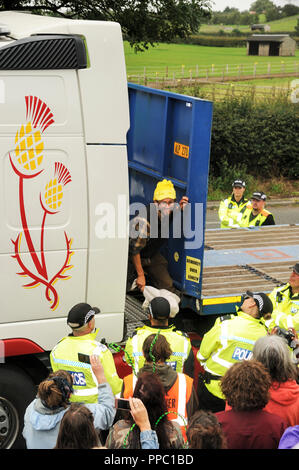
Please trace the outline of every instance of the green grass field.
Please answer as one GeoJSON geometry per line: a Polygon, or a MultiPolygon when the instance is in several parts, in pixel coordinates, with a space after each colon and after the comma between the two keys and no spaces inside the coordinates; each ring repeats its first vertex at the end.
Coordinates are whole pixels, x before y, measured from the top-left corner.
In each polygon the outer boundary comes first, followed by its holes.
{"type": "Polygon", "coordinates": [[[130,46],[128,42],[124,43],[127,72],[128,76],[135,74],[142,74],[145,67],[147,73],[164,72],[167,66],[169,74],[173,71],[184,71],[188,77],[189,71],[197,66],[201,69],[211,68],[212,66],[219,67],[233,66],[237,67],[243,65],[243,67],[256,65],[258,70],[262,67],[266,70],[269,63],[277,68],[278,72],[280,67],[286,66],[290,64],[299,64],[299,51],[297,48],[295,57],[269,57],[247,56],[246,51],[246,47],[214,47],[180,44],[159,44],[155,47],[150,47],[147,51],[136,54],[130,46]]]}
{"type": "MultiPolygon", "coordinates": [[[[297,25],[297,21],[299,17],[299,14],[294,16],[269,22],[265,22],[265,18],[260,18],[260,23],[269,25],[271,28],[270,33],[280,32],[282,31],[287,32],[291,32],[295,31],[295,26],[297,25]]],[[[246,25],[202,25],[200,28],[199,33],[211,33],[211,34],[219,32],[220,30],[229,31],[233,29],[238,29],[244,33],[251,33],[250,26],[246,25]]]]}
{"type": "Polygon", "coordinates": [[[271,27],[271,31],[269,32],[274,33],[280,31],[291,32],[295,31],[295,29],[299,15],[295,15],[295,16],[290,17],[279,20],[273,21],[268,23],[271,27]]]}

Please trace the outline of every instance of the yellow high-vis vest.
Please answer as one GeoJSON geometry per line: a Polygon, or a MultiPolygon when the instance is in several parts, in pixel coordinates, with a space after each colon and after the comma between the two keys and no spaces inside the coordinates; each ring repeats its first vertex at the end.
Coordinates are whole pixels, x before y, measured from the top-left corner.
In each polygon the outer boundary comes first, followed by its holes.
{"type": "MultiPolygon", "coordinates": [[[[267,334],[267,329],[264,322],[249,315],[239,310],[237,316],[231,316],[219,317],[212,328],[204,336],[199,350],[197,354],[197,359],[206,371],[214,376],[222,377],[228,369],[235,363],[244,360],[248,360],[251,358],[254,345],[257,339],[267,334]]],[[[220,388],[220,380],[213,380],[205,384],[210,393],[219,398],[224,399],[223,395],[220,388]]]]}
{"type": "Polygon", "coordinates": [[[82,353],[88,355],[98,355],[103,367],[106,378],[111,387],[114,394],[120,393],[123,381],[118,377],[115,366],[112,354],[108,348],[104,345],[95,340],[98,333],[98,329],[96,332],[81,336],[69,336],[62,338],[52,350],[50,356],[51,365],[54,372],[61,369],[67,371],[72,375],[74,392],[70,399],[71,402],[98,403],[98,384],[90,364],[85,363],[78,361],[78,353],[82,353]]]}
{"type": "Polygon", "coordinates": [[[183,370],[184,363],[188,357],[191,349],[191,343],[189,337],[184,333],[178,330],[177,331],[173,325],[166,328],[159,329],[158,327],[143,326],[145,327],[137,328],[132,337],[127,340],[125,350],[125,359],[129,365],[132,362],[136,374],[145,364],[145,359],[142,352],[143,344],[145,340],[149,335],[159,333],[166,337],[173,353],[166,362],[173,367],[174,370],[181,373],[183,370]]]}
{"type": "Polygon", "coordinates": [[[248,200],[243,198],[241,200],[238,204],[231,196],[226,199],[221,201],[219,206],[218,215],[221,222],[221,228],[232,228],[238,224],[238,222],[241,218],[240,214],[245,210],[248,200]]]}
{"type": "Polygon", "coordinates": [[[276,288],[270,293],[269,298],[271,299],[273,306],[273,310],[269,327],[271,330],[274,326],[278,326],[285,329],[292,328],[296,329],[297,335],[299,332],[299,294],[292,294],[291,285],[288,283],[276,288]]]}
{"type": "Polygon", "coordinates": [[[255,217],[251,220],[250,221],[250,216],[252,212],[252,206],[248,204],[243,214],[241,221],[239,222],[239,226],[242,227],[261,226],[263,223],[271,213],[268,211],[264,209],[255,217]]]}

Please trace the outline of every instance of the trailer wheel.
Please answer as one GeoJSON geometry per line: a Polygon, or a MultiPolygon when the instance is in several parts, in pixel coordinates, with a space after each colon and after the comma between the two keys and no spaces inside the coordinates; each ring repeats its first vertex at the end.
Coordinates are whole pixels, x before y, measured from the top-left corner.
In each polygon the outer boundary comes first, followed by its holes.
{"type": "Polygon", "coordinates": [[[16,366],[4,364],[0,366],[0,449],[21,448],[25,448],[25,442],[22,436],[25,411],[28,405],[34,398],[36,394],[36,388],[34,383],[29,376],[16,366]]]}

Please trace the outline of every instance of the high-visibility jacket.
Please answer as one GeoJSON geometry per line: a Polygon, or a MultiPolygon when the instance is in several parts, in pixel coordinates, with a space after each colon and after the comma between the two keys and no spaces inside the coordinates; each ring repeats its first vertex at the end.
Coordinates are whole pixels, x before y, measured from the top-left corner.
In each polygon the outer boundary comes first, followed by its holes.
{"type": "Polygon", "coordinates": [[[136,374],[143,366],[145,361],[142,351],[144,341],[149,335],[158,333],[165,336],[173,352],[166,364],[172,365],[172,368],[178,372],[182,372],[183,370],[184,363],[188,357],[191,350],[191,343],[187,334],[175,329],[176,328],[172,325],[167,328],[162,328],[145,326],[140,328],[137,328],[132,337],[127,340],[125,350],[125,359],[129,364],[132,362],[134,366],[134,370],[136,374]]]}
{"type": "Polygon", "coordinates": [[[269,327],[270,330],[275,326],[279,326],[284,329],[293,328],[299,333],[299,293],[293,294],[291,287],[289,283],[288,283],[276,288],[269,294],[269,297],[272,302],[273,306],[273,310],[269,327]]]}
{"type": "MultiPolygon", "coordinates": [[[[184,437],[186,437],[185,428],[187,425],[188,419],[186,406],[191,397],[193,384],[193,379],[186,375],[178,372],[177,377],[175,382],[165,395],[166,403],[168,412],[172,412],[167,415],[169,420],[177,422],[180,426],[184,437]]],[[[123,397],[127,399],[133,396],[134,389],[138,378],[133,374],[124,377],[124,382],[123,397]]]]}
{"type": "Polygon", "coordinates": [[[252,205],[248,204],[242,216],[242,218],[240,222],[239,221],[239,226],[242,227],[260,226],[264,223],[267,218],[271,213],[268,211],[264,209],[255,217],[251,220],[250,221],[250,216],[252,212],[252,205]]]}
{"type": "Polygon", "coordinates": [[[220,388],[220,379],[228,369],[232,365],[237,362],[250,359],[252,355],[252,351],[255,343],[258,338],[267,335],[267,330],[264,321],[255,318],[239,310],[237,316],[231,315],[226,315],[217,319],[212,329],[205,334],[202,340],[201,345],[197,354],[197,358],[205,370],[207,372],[215,376],[219,377],[219,380],[213,378],[209,383],[205,383],[207,389],[218,398],[225,399],[220,388]]]}
{"type": "Polygon", "coordinates": [[[221,222],[221,228],[231,228],[238,224],[238,219],[240,220],[241,216],[239,214],[243,213],[246,208],[246,204],[248,203],[248,199],[243,198],[237,203],[232,194],[231,196],[220,202],[218,213],[219,218],[221,222]]]}
{"type": "Polygon", "coordinates": [[[115,366],[112,354],[108,348],[104,345],[95,340],[98,333],[98,329],[96,332],[81,336],[69,336],[62,338],[52,350],[50,356],[51,365],[54,372],[61,369],[70,372],[73,378],[73,382],[74,394],[71,395],[70,401],[75,402],[94,403],[98,403],[98,383],[90,364],[79,362],[78,357],[78,353],[82,353],[88,355],[98,355],[102,364],[107,381],[110,385],[114,394],[120,393],[123,381],[118,377],[115,366]]]}

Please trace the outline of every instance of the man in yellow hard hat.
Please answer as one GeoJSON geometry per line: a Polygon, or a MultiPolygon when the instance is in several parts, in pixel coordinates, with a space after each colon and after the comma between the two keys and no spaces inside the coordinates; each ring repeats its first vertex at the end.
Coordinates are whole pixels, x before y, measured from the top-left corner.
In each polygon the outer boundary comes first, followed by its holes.
{"type": "Polygon", "coordinates": [[[188,201],[188,197],[183,196],[179,203],[176,203],[176,192],[173,183],[169,180],[164,179],[158,183],[153,194],[153,203],[146,206],[143,214],[138,214],[131,222],[129,245],[128,280],[128,290],[136,278],[137,287],[142,291],[146,284],[146,275],[150,277],[151,281],[157,289],[166,289],[172,292],[176,292],[172,279],[168,271],[168,264],[166,260],[159,251],[169,238],[169,234],[166,229],[172,222],[174,211],[178,211],[183,210],[188,201]]]}

